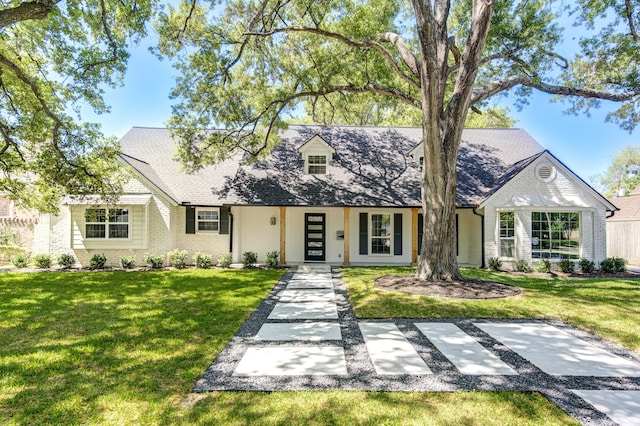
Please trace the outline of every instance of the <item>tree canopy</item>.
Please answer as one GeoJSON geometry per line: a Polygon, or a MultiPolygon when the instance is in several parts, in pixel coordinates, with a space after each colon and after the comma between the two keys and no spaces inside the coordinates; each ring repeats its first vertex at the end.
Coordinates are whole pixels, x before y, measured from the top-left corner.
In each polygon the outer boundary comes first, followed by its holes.
{"type": "Polygon", "coordinates": [[[161,40],[157,52],[173,59],[181,74],[172,93],[176,101],[170,125],[180,140],[179,156],[190,170],[221,160],[238,148],[256,156],[267,152],[278,140],[278,132],[302,104],[324,114],[337,110],[343,115],[364,103],[385,111],[400,106],[417,109],[423,131],[425,155],[423,182],[424,239],[417,274],[426,279],[446,280],[460,278],[455,257],[455,164],[464,123],[471,108],[482,109],[491,98],[511,91],[523,104],[533,89],[566,98],[571,112],[587,112],[604,100],[618,102],[620,107],[608,118],[630,131],[637,124],[640,110],[640,49],[637,31],[640,13],[635,2],[580,0],[567,7],[563,3],[538,0],[465,0],[454,2],[447,0],[351,0],[339,1],[295,0],[231,0],[220,5],[217,1],[186,0],[162,14],[158,24],[161,40]],[[561,51],[563,32],[560,17],[565,14],[582,26],[575,53],[567,55],[561,51]],[[201,129],[221,126],[229,131],[205,134],[201,129]]]}
{"type": "Polygon", "coordinates": [[[633,191],[640,183],[640,146],[626,146],[612,158],[611,163],[602,175],[595,177],[605,196],[609,198],[627,195],[633,191]]]}
{"type": "Polygon", "coordinates": [[[68,193],[115,195],[120,191],[124,176],[116,161],[119,150],[117,142],[102,135],[98,125],[82,122],[82,110],[88,107],[101,114],[109,110],[102,97],[104,88],[119,85],[126,68],[129,44],[145,34],[145,23],[150,20],[154,7],[154,0],[42,0],[34,1],[0,0],[0,191],[25,206],[47,211],[56,211],[60,195],[68,193]]]}

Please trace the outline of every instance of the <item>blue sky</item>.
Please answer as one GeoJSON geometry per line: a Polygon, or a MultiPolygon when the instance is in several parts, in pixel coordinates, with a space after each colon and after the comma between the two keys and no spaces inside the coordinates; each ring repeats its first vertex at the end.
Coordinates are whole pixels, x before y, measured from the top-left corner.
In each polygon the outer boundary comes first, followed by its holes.
{"type": "MultiPolygon", "coordinates": [[[[537,93],[530,98],[529,106],[518,112],[515,107],[511,107],[510,115],[517,119],[516,127],[522,128],[582,178],[590,184],[590,177],[605,171],[613,156],[624,147],[628,145],[640,145],[640,128],[631,134],[610,123],[605,123],[606,112],[614,109],[615,104],[603,102],[603,108],[591,112],[591,117],[567,115],[562,112],[567,107],[560,102],[550,103],[548,95],[537,93]]],[[[171,114],[171,101],[169,97],[175,73],[167,61],[160,61],[148,51],[144,45],[133,49],[123,87],[106,91],[105,99],[111,107],[111,113],[97,116],[86,112],[81,119],[102,123],[104,133],[120,138],[133,126],[164,127],[171,114]]],[[[499,99],[503,103],[508,105],[507,99],[499,99]]]]}

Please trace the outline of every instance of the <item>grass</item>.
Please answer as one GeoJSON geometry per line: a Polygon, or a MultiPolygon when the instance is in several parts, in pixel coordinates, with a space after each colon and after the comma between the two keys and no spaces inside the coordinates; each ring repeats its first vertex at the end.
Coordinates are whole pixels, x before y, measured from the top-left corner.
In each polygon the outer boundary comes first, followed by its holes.
{"type": "Polygon", "coordinates": [[[279,279],[281,271],[246,270],[189,270],[153,272],[34,273],[0,273],[0,424],[83,424],[154,425],[177,424],[376,424],[504,424],[508,425],[575,424],[573,420],[539,394],[524,392],[392,393],[331,391],[323,392],[216,392],[208,394],[192,394],[190,389],[214,358],[279,279]]]}
{"type": "Polygon", "coordinates": [[[524,294],[510,298],[481,300],[447,299],[385,291],[374,288],[373,280],[379,276],[390,274],[410,274],[414,270],[410,268],[364,268],[354,267],[342,269],[343,275],[355,313],[360,318],[524,318],[557,319],[622,345],[636,352],[640,352],[640,281],[636,279],[584,278],[551,278],[532,275],[520,275],[475,269],[462,269],[463,275],[469,278],[497,281],[518,286],[524,289],[524,294]]]}

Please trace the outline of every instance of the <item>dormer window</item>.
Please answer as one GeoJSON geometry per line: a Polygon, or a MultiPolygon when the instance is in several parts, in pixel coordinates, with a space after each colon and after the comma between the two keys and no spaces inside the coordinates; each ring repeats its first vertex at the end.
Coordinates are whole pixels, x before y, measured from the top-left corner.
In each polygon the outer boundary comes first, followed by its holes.
{"type": "Polygon", "coordinates": [[[311,175],[324,175],[328,173],[328,166],[336,151],[323,139],[320,136],[316,135],[303,144],[298,150],[304,160],[304,174],[311,175]]]}
{"type": "Polygon", "coordinates": [[[420,170],[422,171],[423,170],[424,162],[424,156],[420,156],[419,159],[420,170]]]}
{"type": "Polygon", "coordinates": [[[307,163],[308,167],[307,174],[326,174],[327,159],[326,155],[309,155],[307,163]]]}

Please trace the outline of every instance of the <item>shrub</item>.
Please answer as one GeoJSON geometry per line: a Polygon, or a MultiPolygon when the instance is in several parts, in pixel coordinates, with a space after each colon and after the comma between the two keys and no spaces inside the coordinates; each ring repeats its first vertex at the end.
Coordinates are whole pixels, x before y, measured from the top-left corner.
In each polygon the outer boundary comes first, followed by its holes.
{"type": "Polygon", "coordinates": [[[12,257],[11,261],[13,265],[17,268],[26,268],[28,265],[28,258],[23,252],[12,257]]]}
{"type": "Polygon", "coordinates": [[[271,251],[266,254],[265,260],[265,264],[269,267],[277,267],[279,264],[279,252],[277,251],[271,251]]]}
{"type": "Polygon", "coordinates": [[[75,263],[75,259],[73,255],[71,254],[66,253],[58,256],[57,260],[57,264],[63,268],[63,269],[67,269],[71,268],[74,264],[75,263]]]}
{"type": "Polygon", "coordinates": [[[91,269],[102,269],[104,268],[107,261],[107,256],[103,253],[96,253],[90,258],[89,265],[91,269]]]}
{"type": "Polygon", "coordinates": [[[124,269],[130,269],[135,267],[135,255],[131,255],[133,256],[122,256],[120,259],[120,266],[124,269]]]}
{"type": "Polygon", "coordinates": [[[52,255],[46,254],[38,254],[33,257],[33,259],[34,265],[38,268],[43,269],[50,268],[52,263],[51,256],[52,255]]]}
{"type": "Polygon", "coordinates": [[[595,262],[586,258],[581,258],[579,261],[579,267],[582,272],[586,273],[590,273],[594,272],[595,268],[595,262]]]}
{"type": "Polygon", "coordinates": [[[224,268],[229,268],[232,262],[232,254],[230,253],[223,253],[225,254],[221,254],[218,258],[218,265],[224,268]]]}
{"type": "Polygon", "coordinates": [[[626,262],[624,259],[616,257],[612,257],[606,259],[601,262],[600,267],[602,272],[609,273],[618,273],[626,271],[626,262]]]}
{"type": "Polygon", "coordinates": [[[182,269],[186,268],[187,264],[187,250],[182,250],[176,249],[168,252],[168,257],[171,265],[178,269],[182,269]]]}
{"type": "Polygon", "coordinates": [[[496,257],[492,257],[488,259],[488,262],[489,268],[495,271],[499,271],[502,265],[502,262],[496,257]]]}
{"type": "Polygon", "coordinates": [[[550,273],[551,271],[551,264],[549,260],[545,259],[543,259],[535,268],[537,272],[546,273],[550,273]]]}
{"type": "Polygon", "coordinates": [[[575,270],[575,265],[573,261],[568,259],[563,259],[558,262],[558,268],[561,272],[566,273],[573,273],[575,270]]]}
{"type": "Polygon", "coordinates": [[[244,267],[253,267],[257,262],[257,253],[255,252],[249,251],[243,253],[242,260],[244,267]]]}
{"type": "Polygon", "coordinates": [[[143,259],[143,260],[147,266],[153,269],[161,269],[164,263],[164,259],[162,256],[146,253],[143,259]]]}
{"type": "Polygon", "coordinates": [[[516,270],[520,272],[529,272],[531,271],[531,267],[528,263],[528,262],[522,259],[518,260],[517,260],[515,264],[516,270]]]}
{"type": "Polygon", "coordinates": [[[196,268],[204,269],[208,269],[211,267],[212,263],[212,255],[208,254],[205,254],[198,252],[193,256],[193,258],[196,268]]]}

